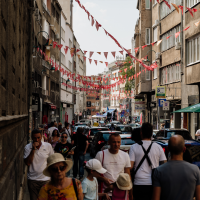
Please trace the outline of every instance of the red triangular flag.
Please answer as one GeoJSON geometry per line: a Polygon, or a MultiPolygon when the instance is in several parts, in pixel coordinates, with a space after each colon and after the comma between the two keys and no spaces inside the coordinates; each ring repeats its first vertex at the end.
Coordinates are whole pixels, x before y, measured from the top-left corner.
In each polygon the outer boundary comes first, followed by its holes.
{"type": "Polygon", "coordinates": [[[59,45],[57,45],[59,49],[60,51],[63,45],[61,44],[59,45]]]}
{"type": "Polygon", "coordinates": [[[137,55],[137,51],[139,50],[139,47],[138,47],[136,49],[135,47],[135,52],[137,55]]]}
{"type": "Polygon", "coordinates": [[[93,59],[89,59],[90,64],[91,64],[92,60],[93,59]]]}
{"type": "Polygon", "coordinates": [[[94,24],[94,19],[92,15],[91,16],[92,19],[91,23],[92,27],[94,24]]]}
{"type": "Polygon", "coordinates": [[[193,14],[192,9],[191,9],[187,7],[186,7],[192,16],[193,18],[193,14]]]}
{"type": "Polygon", "coordinates": [[[182,16],[183,14],[183,6],[179,5],[178,7],[182,10],[182,16]]]}
{"type": "Polygon", "coordinates": [[[57,42],[54,41],[53,43],[53,47],[54,49],[57,45],[57,42]]]}
{"type": "Polygon", "coordinates": [[[145,45],[141,47],[143,48],[141,49],[143,49],[148,46],[146,45],[145,45]]]}
{"type": "Polygon", "coordinates": [[[166,37],[166,39],[168,39],[173,35],[169,35],[171,36],[166,37]]]}
{"type": "Polygon", "coordinates": [[[115,59],[115,56],[116,52],[111,52],[115,59]]]}
{"type": "Polygon", "coordinates": [[[94,61],[97,66],[97,60],[94,60],[94,61]]]}
{"type": "Polygon", "coordinates": [[[122,55],[123,55],[123,51],[119,51],[122,55]]]}
{"type": "Polygon", "coordinates": [[[192,8],[193,12],[197,12],[198,10],[194,8],[193,9],[192,8]]]}
{"type": "Polygon", "coordinates": [[[83,55],[84,61],[86,61],[86,57],[84,56],[83,55]]]}
{"type": "Polygon", "coordinates": [[[98,32],[99,28],[100,26],[101,28],[101,24],[99,24],[96,20],[96,28],[98,32]]]}
{"type": "Polygon", "coordinates": [[[66,54],[67,54],[69,47],[67,46],[66,45],[64,49],[65,53],[66,54]]]}
{"type": "Polygon", "coordinates": [[[90,58],[91,58],[94,52],[90,51],[90,58]]]}
{"type": "Polygon", "coordinates": [[[108,65],[108,62],[105,62],[107,68],[108,65]]]}
{"type": "Polygon", "coordinates": [[[74,53],[71,53],[71,57],[75,56],[74,55],[74,53]]]}
{"type": "Polygon", "coordinates": [[[107,59],[108,52],[104,52],[104,55],[106,58],[107,59]]]}
{"type": "Polygon", "coordinates": [[[130,68],[131,70],[133,66],[130,66],[130,68]]]}
{"type": "Polygon", "coordinates": [[[79,49],[78,48],[76,52],[79,52],[81,50],[79,49]]]}
{"type": "Polygon", "coordinates": [[[108,33],[105,29],[104,30],[107,36],[108,33]]]}
{"type": "Polygon", "coordinates": [[[84,54],[88,53],[86,52],[88,51],[84,51],[84,54]]]}
{"type": "Polygon", "coordinates": [[[175,34],[175,38],[177,38],[180,34],[181,31],[180,31],[176,33],[175,34]]]}
{"type": "Polygon", "coordinates": [[[165,3],[169,8],[171,11],[171,7],[169,3],[165,0],[164,1],[165,3]]]}

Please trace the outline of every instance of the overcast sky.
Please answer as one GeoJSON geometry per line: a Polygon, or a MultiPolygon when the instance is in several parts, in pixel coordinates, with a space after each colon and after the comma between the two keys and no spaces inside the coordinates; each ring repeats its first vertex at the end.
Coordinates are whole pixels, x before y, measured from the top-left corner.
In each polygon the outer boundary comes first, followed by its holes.
{"type": "MultiPolygon", "coordinates": [[[[137,0],[80,0],[80,1],[95,19],[112,35],[118,40],[121,45],[127,49],[131,49],[131,40],[134,34],[134,29],[136,21],[139,16],[138,11],[136,7],[137,0]]],[[[98,32],[96,29],[95,24],[91,27],[91,19],[89,22],[87,13],[83,9],[79,7],[78,2],[74,1],[73,13],[74,21],[73,19],[74,26],[73,24],[74,33],[79,44],[82,50],[98,52],[109,52],[107,60],[104,55],[100,55],[96,53],[93,54],[92,59],[105,62],[113,62],[114,58],[110,52],[112,51],[119,51],[121,50],[111,38],[105,34],[104,30],[100,27],[98,32]]],[[[106,67],[105,63],[102,64],[98,62],[97,67],[93,60],[91,65],[87,58],[87,70],[86,75],[96,75],[99,73],[103,72],[106,67]]],[[[115,55],[122,56],[119,52],[115,55]]],[[[87,53],[85,57],[89,57],[89,53],[87,53]]]]}

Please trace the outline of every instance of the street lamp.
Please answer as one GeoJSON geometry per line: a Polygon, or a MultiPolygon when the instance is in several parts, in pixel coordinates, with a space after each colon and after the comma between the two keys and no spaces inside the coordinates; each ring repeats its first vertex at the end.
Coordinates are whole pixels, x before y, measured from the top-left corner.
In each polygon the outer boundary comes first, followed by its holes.
{"type": "Polygon", "coordinates": [[[53,67],[50,69],[52,72],[53,74],[55,71],[55,67],[53,67]]]}

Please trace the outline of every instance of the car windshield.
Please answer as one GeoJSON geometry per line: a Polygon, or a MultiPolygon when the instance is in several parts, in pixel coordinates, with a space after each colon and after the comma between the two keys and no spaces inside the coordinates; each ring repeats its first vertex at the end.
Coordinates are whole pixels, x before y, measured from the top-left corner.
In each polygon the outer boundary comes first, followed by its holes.
{"type": "Polygon", "coordinates": [[[184,139],[188,140],[192,139],[192,138],[188,131],[181,130],[179,131],[180,130],[176,131],[168,131],[166,130],[164,135],[164,130],[161,130],[163,131],[159,131],[156,135],[156,138],[165,138],[169,139],[174,135],[181,135],[184,139]]]}
{"type": "Polygon", "coordinates": [[[100,121],[100,123],[104,123],[104,121],[100,121]]]}
{"type": "Polygon", "coordinates": [[[75,126],[74,129],[75,133],[79,127],[85,128],[84,127],[86,126],[75,126]]]}
{"type": "Polygon", "coordinates": [[[81,124],[77,124],[74,126],[79,126],[84,127],[82,126],[87,126],[87,124],[83,123],[79,123],[81,124]]]}
{"type": "Polygon", "coordinates": [[[122,126],[118,126],[118,129],[120,129],[120,131],[125,132],[131,132],[132,131],[131,127],[122,126]]]}
{"type": "Polygon", "coordinates": [[[135,143],[134,141],[129,138],[122,138],[121,141],[121,145],[131,145],[135,143]]]}
{"type": "Polygon", "coordinates": [[[94,136],[97,132],[102,131],[106,131],[110,129],[105,129],[99,128],[97,129],[91,129],[92,136],[93,134],[94,136]]]}
{"type": "Polygon", "coordinates": [[[120,122],[118,121],[113,121],[110,123],[115,124],[120,124],[120,122]]]}
{"type": "Polygon", "coordinates": [[[104,140],[107,142],[109,138],[110,134],[109,131],[108,133],[104,133],[103,136],[104,140]]]}

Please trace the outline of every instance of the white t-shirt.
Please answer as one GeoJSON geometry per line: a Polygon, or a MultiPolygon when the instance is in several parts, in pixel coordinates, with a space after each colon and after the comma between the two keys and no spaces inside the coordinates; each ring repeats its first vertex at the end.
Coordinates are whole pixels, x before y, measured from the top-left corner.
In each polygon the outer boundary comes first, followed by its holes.
{"type": "MultiPolygon", "coordinates": [[[[36,150],[35,151],[33,161],[31,165],[29,166],[28,171],[28,179],[33,180],[41,181],[45,181],[50,180],[50,177],[43,175],[43,170],[46,168],[47,164],[47,159],[50,155],[54,154],[54,152],[52,148],[51,144],[44,142],[42,142],[42,144],[40,148],[36,150]]],[[[25,159],[29,156],[32,149],[32,143],[30,143],[26,145],[24,151],[24,159],[25,159]]]]}
{"type": "Polygon", "coordinates": [[[82,182],[83,195],[84,194],[85,194],[84,199],[85,200],[98,200],[98,186],[97,179],[94,177],[93,179],[95,180],[91,181],[89,179],[85,178],[82,182]]]}
{"type": "MultiPolygon", "coordinates": [[[[120,150],[119,151],[117,154],[111,154],[107,148],[104,152],[103,168],[105,168],[107,171],[103,176],[109,179],[113,182],[117,182],[116,181],[120,173],[124,173],[124,168],[130,168],[131,166],[130,159],[128,154],[120,150]]],[[[103,154],[103,152],[101,151],[99,152],[98,152],[95,158],[99,160],[101,163],[102,165],[103,154]]],[[[109,193],[109,196],[112,196],[112,193],[109,193]]],[[[106,187],[104,184],[103,191],[106,187]]]]}
{"type": "Polygon", "coordinates": [[[55,129],[59,130],[55,127],[51,127],[48,129],[48,133],[51,138],[52,136],[52,134],[55,129]]]}
{"type": "MultiPolygon", "coordinates": [[[[162,161],[167,160],[164,152],[161,146],[156,143],[153,143],[151,147],[150,151],[148,154],[148,156],[151,161],[152,165],[152,167],[151,169],[146,158],[138,170],[135,176],[134,183],[134,185],[152,185],[151,175],[152,173],[152,169],[153,168],[157,168],[159,166],[159,162],[162,161]]],[[[144,155],[144,152],[141,146],[141,145],[137,144],[137,143],[132,145],[129,152],[130,160],[135,162],[134,168],[136,169],[138,165],[142,159],[144,155]]],[[[143,146],[146,151],[150,145],[152,141],[147,141],[143,140],[143,146]]]]}
{"type": "MultiPolygon", "coordinates": [[[[200,129],[198,129],[196,133],[196,134],[200,134],[200,129]]],[[[200,139],[200,136],[197,136],[197,139],[200,139]]]]}

